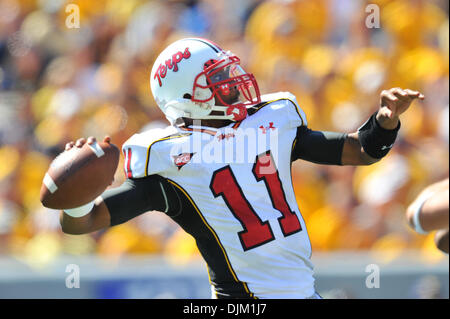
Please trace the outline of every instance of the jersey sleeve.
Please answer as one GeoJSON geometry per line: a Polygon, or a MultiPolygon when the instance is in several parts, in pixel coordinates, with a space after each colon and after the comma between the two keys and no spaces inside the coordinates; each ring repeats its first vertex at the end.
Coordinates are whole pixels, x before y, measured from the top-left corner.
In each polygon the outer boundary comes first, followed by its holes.
{"type": "Polygon", "coordinates": [[[307,126],[307,122],[306,115],[299,105],[296,98],[292,93],[286,92],[286,98],[290,103],[291,104],[289,108],[288,107],[290,122],[290,126],[293,127],[307,126]]]}
{"type": "Polygon", "coordinates": [[[101,196],[108,209],[110,216],[110,225],[113,226],[121,224],[138,216],[146,212],[153,210],[163,212],[170,216],[178,214],[181,209],[181,202],[172,186],[162,177],[158,175],[152,175],[147,177],[138,179],[128,179],[119,187],[106,190],[101,196]]]}
{"type": "Polygon", "coordinates": [[[154,144],[167,138],[171,134],[176,132],[175,128],[170,127],[166,129],[155,129],[133,135],[132,137],[123,144],[122,151],[124,158],[124,171],[127,178],[140,178],[155,174],[163,173],[168,167],[168,163],[160,159],[160,155],[157,148],[154,144]]]}

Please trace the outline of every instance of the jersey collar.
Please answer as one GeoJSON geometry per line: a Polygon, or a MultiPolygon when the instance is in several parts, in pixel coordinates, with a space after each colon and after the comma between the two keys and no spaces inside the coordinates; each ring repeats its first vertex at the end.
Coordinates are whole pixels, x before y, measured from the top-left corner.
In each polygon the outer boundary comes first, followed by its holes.
{"type": "Polygon", "coordinates": [[[238,121],[240,122],[235,122],[227,125],[223,127],[219,128],[210,127],[201,125],[190,125],[187,127],[182,126],[176,127],[180,130],[186,132],[199,132],[208,134],[214,136],[220,131],[225,128],[230,128],[237,129],[243,121],[238,121]]]}
{"type": "Polygon", "coordinates": [[[191,125],[187,127],[180,126],[182,127],[178,127],[179,130],[187,132],[197,132],[206,133],[210,135],[215,136],[219,130],[216,128],[209,127],[205,126],[197,126],[191,125]]]}

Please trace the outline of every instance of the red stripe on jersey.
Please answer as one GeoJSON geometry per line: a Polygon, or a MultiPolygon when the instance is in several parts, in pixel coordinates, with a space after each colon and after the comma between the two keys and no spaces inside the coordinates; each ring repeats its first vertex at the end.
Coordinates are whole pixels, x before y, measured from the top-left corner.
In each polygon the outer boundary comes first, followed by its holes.
{"type": "Polygon", "coordinates": [[[132,177],[131,162],[132,153],[131,148],[128,148],[127,165],[127,177],[130,178],[132,177]]]}

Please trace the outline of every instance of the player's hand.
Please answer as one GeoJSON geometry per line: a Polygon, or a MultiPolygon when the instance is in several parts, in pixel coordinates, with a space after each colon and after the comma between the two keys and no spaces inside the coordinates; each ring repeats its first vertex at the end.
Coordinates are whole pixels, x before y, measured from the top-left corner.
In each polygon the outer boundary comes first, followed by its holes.
{"type": "MultiPolygon", "coordinates": [[[[72,141],[66,144],[65,147],[65,151],[67,151],[74,147],[78,147],[79,148],[83,147],[83,145],[87,143],[87,144],[91,145],[96,142],[96,138],[91,136],[86,139],[87,138],[81,138],[74,142],[72,141]]],[[[110,136],[105,136],[103,140],[103,142],[108,143],[112,142],[110,136]]]]}
{"type": "MultiPolygon", "coordinates": [[[[65,147],[65,151],[67,151],[73,148],[73,147],[82,148],[84,144],[88,144],[91,145],[96,142],[96,138],[91,136],[86,139],[87,138],[81,138],[74,142],[72,141],[66,144],[65,147]]],[[[109,136],[105,136],[102,142],[109,143],[111,142],[111,137],[109,136]]],[[[114,182],[114,179],[113,179],[110,185],[114,182]]]]}
{"type": "Polygon", "coordinates": [[[382,91],[380,97],[380,108],[377,115],[377,120],[382,127],[386,129],[394,129],[397,127],[400,115],[406,111],[410,106],[413,100],[417,99],[424,100],[425,96],[418,91],[411,90],[409,89],[394,88],[382,91]]]}

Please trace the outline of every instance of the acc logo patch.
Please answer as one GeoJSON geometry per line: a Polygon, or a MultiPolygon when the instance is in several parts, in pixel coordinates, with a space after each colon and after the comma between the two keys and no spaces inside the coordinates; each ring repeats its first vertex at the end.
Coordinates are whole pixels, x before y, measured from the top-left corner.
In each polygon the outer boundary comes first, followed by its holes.
{"type": "Polygon", "coordinates": [[[176,156],[172,156],[174,160],[174,164],[177,166],[178,170],[179,170],[190,161],[195,153],[182,153],[176,156]]]}
{"type": "Polygon", "coordinates": [[[166,60],[164,65],[161,63],[155,73],[154,78],[158,80],[160,88],[162,85],[162,81],[161,79],[166,77],[168,69],[174,71],[172,72],[177,72],[179,68],[178,67],[178,63],[182,61],[184,59],[189,59],[191,55],[189,48],[185,48],[184,52],[179,51],[172,55],[171,59],[166,60]]]}

